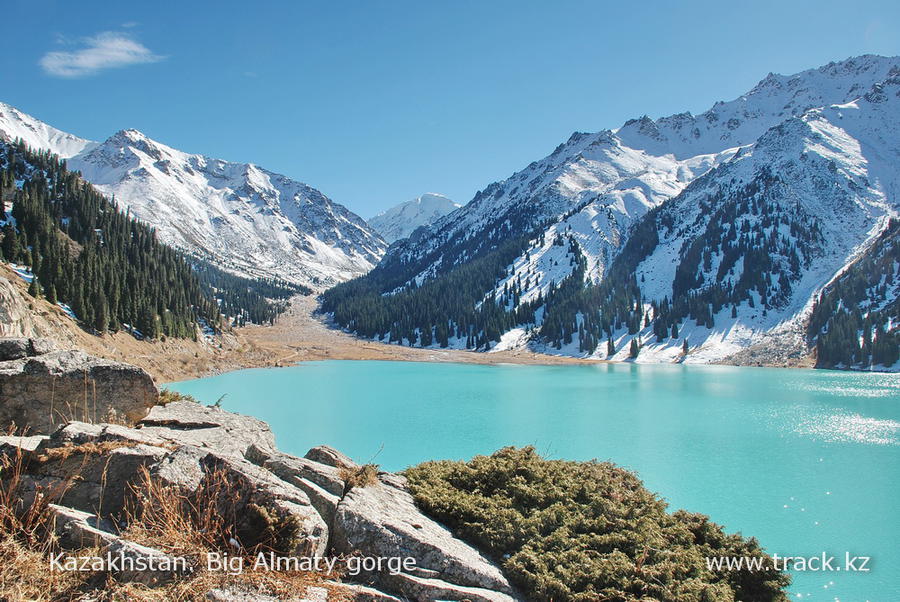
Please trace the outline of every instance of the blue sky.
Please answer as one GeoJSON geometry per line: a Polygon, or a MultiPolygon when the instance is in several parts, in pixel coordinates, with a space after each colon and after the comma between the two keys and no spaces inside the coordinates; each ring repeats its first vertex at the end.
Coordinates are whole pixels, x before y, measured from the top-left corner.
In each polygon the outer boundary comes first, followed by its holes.
{"type": "Polygon", "coordinates": [[[103,139],[120,129],[133,127],[174,148],[237,161],[249,161],[310,184],[365,217],[426,191],[442,192],[463,203],[478,190],[544,156],[576,130],[589,131],[615,127],[631,117],[703,111],[717,100],[734,99],[770,72],[790,73],[862,53],[900,55],[900,3],[870,1],[648,2],[644,3],[567,1],[343,2],[121,2],[7,0],[3,9],[4,35],[0,37],[0,99],[57,127],[87,138],[103,139]]]}

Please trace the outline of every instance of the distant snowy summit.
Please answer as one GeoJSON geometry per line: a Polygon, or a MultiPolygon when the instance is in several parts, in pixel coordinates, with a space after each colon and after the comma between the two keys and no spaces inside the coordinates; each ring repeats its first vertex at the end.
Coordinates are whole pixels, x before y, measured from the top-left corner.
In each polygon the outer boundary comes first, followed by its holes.
{"type": "Polygon", "coordinates": [[[430,225],[442,217],[458,209],[461,205],[438,193],[426,193],[418,197],[395,206],[375,216],[368,220],[368,225],[375,230],[389,243],[406,238],[415,230],[420,227],[430,225]]]}
{"type": "Polygon", "coordinates": [[[83,176],[133,215],[156,228],[161,240],[195,257],[203,258],[231,272],[255,277],[276,278],[321,289],[367,272],[377,263],[388,245],[358,216],[310,186],[252,164],[229,162],[200,155],[185,153],[155,141],[135,129],[121,130],[101,143],[86,140],[54,128],[10,106],[0,103],[0,139],[21,139],[32,148],[49,151],[67,159],[70,168],[81,171],[83,176]]]}

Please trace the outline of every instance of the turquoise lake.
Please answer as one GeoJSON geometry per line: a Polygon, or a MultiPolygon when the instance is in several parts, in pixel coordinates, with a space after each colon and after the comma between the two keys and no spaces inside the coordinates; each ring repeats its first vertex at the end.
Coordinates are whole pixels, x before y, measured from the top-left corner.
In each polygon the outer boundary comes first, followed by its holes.
{"type": "Polygon", "coordinates": [[[845,555],[870,557],[869,572],[794,573],[794,600],[900,601],[900,375],[778,369],[607,364],[592,366],[528,366],[359,361],[308,362],[289,368],[247,370],[167,385],[210,404],[224,394],[223,408],[263,419],[271,425],[281,450],[302,456],[313,445],[330,444],[362,462],[373,461],[392,471],[429,459],[467,459],[509,445],[532,445],[547,458],[609,460],[638,473],[648,487],[676,507],[704,513],[729,530],[755,536],[770,553],[794,556],[833,555],[842,567],[845,555]]]}

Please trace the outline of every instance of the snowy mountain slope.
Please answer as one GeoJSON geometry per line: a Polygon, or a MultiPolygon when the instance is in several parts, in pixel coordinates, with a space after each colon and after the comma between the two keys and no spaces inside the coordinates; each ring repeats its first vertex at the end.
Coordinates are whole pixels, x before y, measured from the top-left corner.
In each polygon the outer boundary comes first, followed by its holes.
{"type": "Polygon", "coordinates": [[[692,180],[732,157],[740,146],[750,144],[770,127],[811,107],[849,102],[885,79],[899,60],[866,55],[789,76],[768,76],[746,95],[727,103],[719,103],[699,117],[681,114],[652,121],[646,117],[628,122],[617,130],[606,130],[594,134],[576,133],[550,155],[505,180],[491,184],[462,209],[438,221],[388,253],[384,263],[437,273],[427,259],[440,260],[443,271],[490,247],[495,229],[506,226],[512,229],[502,237],[530,233],[542,222],[574,217],[573,226],[588,255],[590,279],[600,279],[608,258],[616,253],[632,223],[650,209],[677,195],[692,180]],[[469,239],[485,240],[481,248],[470,249],[469,239]]]}
{"type": "Polygon", "coordinates": [[[56,129],[39,120],[24,113],[9,105],[0,102],[0,139],[13,140],[19,138],[32,148],[47,150],[64,158],[68,158],[96,146],[96,143],[86,140],[56,129]]]}
{"type": "Polygon", "coordinates": [[[900,161],[900,79],[894,78],[876,86],[851,103],[810,110],[773,128],[735,158],[695,182],[686,191],[649,216],[641,232],[653,231],[641,245],[644,258],[621,267],[624,272],[633,271],[644,299],[663,305],[652,314],[638,361],[670,361],[680,359],[685,336],[694,349],[685,362],[714,362],[777,333],[782,336],[802,334],[819,291],[867,249],[900,211],[900,197],[896,196],[900,161]],[[670,335],[675,324],[681,337],[670,335]]]}
{"type": "Polygon", "coordinates": [[[321,286],[348,279],[367,271],[379,258],[385,246],[382,240],[358,217],[311,187],[250,164],[233,163],[181,152],[154,141],[135,130],[124,130],[87,152],[72,158],[69,163],[96,186],[130,208],[133,214],[156,227],[164,241],[207,258],[231,270],[259,276],[277,276],[288,281],[321,286]]]}
{"type": "MultiPolygon", "coordinates": [[[[738,314],[731,323],[731,306],[717,308],[710,329],[705,314],[691,335],[689,361],[714,361],[753,344],[763,333],[798,332],[814,294],[859,253],[897,211],[898,139],[894,81],[900,72],[900,58],[862,56],[789,76],[769,75],[747,94],[696,117],[686,114],[659,119],[632,120],[617,130],[575,135],[546,158],[478,193],[469,204],[393,246],[380,264],[354,292],[396,296],[413,310],[417,305],[405,297],[440,288],[441,280],[452,280],[464,265],[489,264],[496,275],[476,306],[491,298],[502,304],[542,302],[543,307],[515,316],[492,317],[492,328],[511,332],[523,317],[535,320],[526,330],[543,333],[532,343],[557,353],[606,357],[596,334],[581,342],[578,330],[587,324],[578,306],[586,307],[593,292],[547,301],[561,282],[576,275],[590,285],[606,282],[612,263],[627,250],[631,235],[662,215],[678,229],[661,229],[647,250],[639,240],[635,247],[653,257],[632,264],[630,273],[618,276],[623,291],[634,285],[636,304],[672,298],[677,268],[683,263],[677,292],[686,299],[717,279],[727,241],[713,239],[734,235],[723,218],[746,220],[750,232],[744,241],[752,263],[763,247],[773,255],[767,291],[771,307],[745,315],[736,298],[753,294],[759,306],[758,278],[737,286],[745,256],[729,267],[738,314]],[[497,267],[498,249],[520,239],[518,257],[497,267]],[[554,303],[570,307],[562,321],[547,327],[546,318],[554,303]],[[565,253],[572,241],[577,244],[585,265],[565,253]],[[775,222],[780,230],[770,246],[765,245],[775,222]],[[703,275],[688,273],[699,256],[703,275]],[[766,201],[751,200],[765,184],[766,201]],[[777,281],[782,271],[787,281],[783,290],[777,281]],[[773,215],[758,214],[765,205],[773,215]],[[721,212],[712,225],[709,216],[721,212]],[[709,341],[703,353],[696,348],[709,341]]],[[[630,338],[653,332],[655,316],[644,326],[645,311],[635,325],[635,311],[623,304],[609,329],[616,338],[614,359],[627,359],[630,338]]],[[[457,328],[456,342],[493,344],[477,334],[487,318],[453,311],[427,320],[464,321],[465,329],[457,328]]],[[[678,361],[683,340],[666,342],[655,356],[650,342],[644,345],[639,361],[678,361]]],[[[338,292],[332,296],[345,325],[359,330],[361,310],[338,292]]],[[[414,334],[418,331],[408,318],[388,328],[414,334]]],[[[383,320],[364,324],[377,333],[383,320]]],[[[520,346],[529,337],[519,335],[513,337],[520,346]]]]}
{"type": "Polygon", "coordinates": [[[275,278],[320,289],[365,273],[379,260],[387,245],[362,219],[310,186],[250,164],[234,163],[179,151],[152,140],[136,130],[121,130],[102,143],[90,142],[59,131],[4,104],[0,108],[0,131],[11,138],[20,137],[33,147],[54,151],[68,159],[68,165],[143,221],[155,227],[162,241],[235,273],[266,278],[275,278]]]}
{"type": "Polygon", "coordinates": [[[386,242],[391,243],[409,236],[416,228],[430,224],[460,207],[460,205],[443,195],[435,193],[426,193],[418,197],[395,206],[369,219],[368,224],[382,236],[386,242]]]}

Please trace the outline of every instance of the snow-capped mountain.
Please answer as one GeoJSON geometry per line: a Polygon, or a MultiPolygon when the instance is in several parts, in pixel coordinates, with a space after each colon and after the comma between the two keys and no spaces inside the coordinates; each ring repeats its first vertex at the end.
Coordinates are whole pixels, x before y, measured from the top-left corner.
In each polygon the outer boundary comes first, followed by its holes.
{"type": "Polygon", "coordinates": [[[461,206],[442,194],[435,193],[426,193],[418,197],[395,206],[369,219],[367,224],[381,234],[388,244],[407,237],[419,227],[428,225],[457,209],[461,206]]]}
{"type": "MultiPolygon", "coordinates": [[[[627,122],[617,130],[605,130],[594,134],[576,133],[545,158],[478,193],[464,209],[435,222],[425,233],[391,251],[387,260],[397,257],[404,261],[425,256],[438,247],[471,238],[481,238],[506,220],[514,227],[512,233],[528,233],[538,224],[567,215],[567,226],[576,230],[589,261],[591,278],[599,278],[609,257],[623,242],[632,221],[682,191],[692,180],[732,157],[740,147],[752,144],[765,131],[790,117],[803,114],[807,109],[852,101],[886,79],[891,69],[898,65],[898,58],[863,56],[789,76],[769,75],[747,94],[730,102],[718,102],[708,111],[696,117],[687,112],[653,121],[647,116],[627,122]]],[[[441,265],[447,266],[446,247],[441,265]]]]}
{"type": "MultiPolygon", "coordinates": [[[[809,110],[774,127],[732,159],[702,177],[650,215],[635,230],[613,265],[611,278],[633,273],[651,320],[636,334],[644,345],[638,361],[674,361],[681,357],[684,338],[699,344],[686,361],[701,362],[718,360],[749,347],[778,339],[783,350],[792,345],[796,350],[803,349],[806,324],[821,289],[861,256],[900,213],[900,74],[899,70],[852,101],[809,110]],[[670,335],[674,324],[680,336],[670,335]]],[[[628,356],[629,332],[618,331],[618,360],[628,356]]]]}
{"type": "Polygon", "coordinates": [[[47,150],[64,158],[70,157],[96,146],[95,143],[56,129],[41,121],[16,109],[9,105],[0,102],[0,138],[8,140],[21,139],[29,146],[36,149],[47,150]]]}
{"type": "MultiPolygon", "coordinates": [[[[383,296],[384,304],[398,304],[459,277],[462,266],[496,269],[497,274],[472,301],[471,313],[432,315],[420,325],[399,317],[385,328],[396,341],[398,329],[421,342],[422,327],[448,319],[453,323],[448,344],[497,348],[532,340],[532,345],[559,353],[605,357],[606,350],[579,340],[589,320],[570,294],[570,310],[559,324],[547,325],[552,295],[562,305],[558,290],[568,277],[584,280],[571,289],[603,285],[616,259],[626,274],[617,278],[625,287],[628,268],[639,274],[637,285],[646,301],[672,301],[675,270],[687,260],[683,272],[695,265],[695,254],[684,256],[695,242],[708,236],[736,236],[727,226],[708,226],[713,213],[751,197],[749,214],[741,205],[728,215],[757,237],[771,238],[773,223],[789,230],[783,241],[775,235],[774,252],[787,245],[790,287],[771,286],[769,292],[779,297],[754,316],[736,307],[736,321],[713,319],[714,327],[691,334],[689,361],[716,361],[777,331],[783,322],[801,322],[818,291],[876,236],[898,209],[897,175],[900,171],[900,141],[896,129],[894,81],[900,72],[900,57],[861,56],[788,76],[769,74],[747,94],[729,102],[718,102],[702,115],[679,114],[654,120],[644,117],[626,122],[621,128],[591,134],[576,133],[545,158],[478,193],[467,205],[391,247],[381,264],[365,280],[383,296]],[[490,330],[508,334],[487,337],[483,310],[489,300],[508,313],[520,307],[517,315],[494,316],[490,330]],[[766,205],[779,215],[794,215],[794,223],[753,214],[764,205],[758,194],[768,195],[766,205]],[[643,228],[647,238],[626,247],[633,234],[643,228]],[[639,266],[631,257],[651,253],[639,266]],[[665,218],[659,229],[647,223],[665,218]],[[768,182],[765,173],[784,181],[768,182]]],[[[700,293],[725,276],[737,287],[743,264],[731,265],[724,276],[717,272],[725,242],[696,242],[705,275],[692,280],[687,292],[700,293]]],[[[360,313],[337,291],[330,297],[339,323],[360,331],[360,313]]],[[[640,328],[626,328],[622,320],[609,326],[618,339],[647,334],[640,328]]],[[[671,352],[652,354],[649,344],[637,361],[674,359],[675,341],[671,352]]],[[[384,322],[367,324],[377,335],[384,322]]],[[[471,295],[476,288],[453,285],[471,295]]],[[[761,246],[745,237],[744,247],[761,246]]],[[[399,313],[415,311],[412,302],[399,313]]]]}
{"type": "Polygon", "coordinates": [[[322,288],[367,272],[379,259],[388,245],[359,217],[314,188],[251,164],[235,163],[182,152],[150,139],[137,130],[122,130],[101,143],[84,140],[55,129],[4,104],[0,108],[0,134],[9,139],[20,137],[33,147],[49,150],[67,159],[70,168],[80,170],[85,178],[137,217],[156,228],[161,240],[188,253],[208,260],[232,272],[287,281],[322,288]]]}

